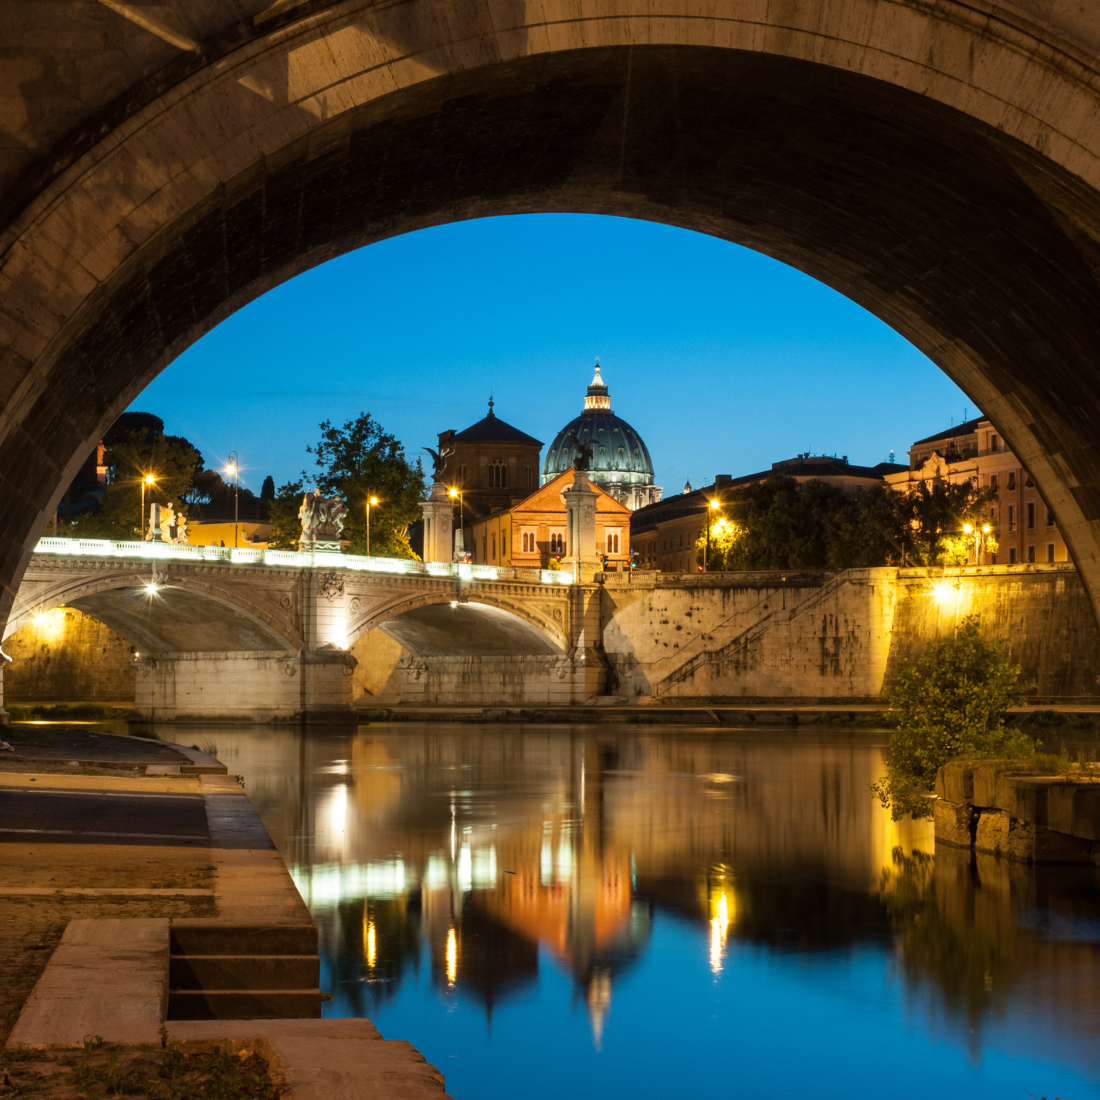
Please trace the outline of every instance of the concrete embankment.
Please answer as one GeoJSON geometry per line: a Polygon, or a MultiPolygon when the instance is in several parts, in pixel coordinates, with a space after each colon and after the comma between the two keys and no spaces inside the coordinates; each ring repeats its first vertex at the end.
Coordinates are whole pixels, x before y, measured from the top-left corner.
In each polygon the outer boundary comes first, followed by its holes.
{"type": "Polygon", "coordinates": [[[1019,765],[1011,761],[958,761],[939,769],[936,782],[934,812],[936,842],[1031,863],[1071,863],[1100,865],[1100,773],[1047,776],[1020,774],[1019,765]]]}
{"type": "MultiPolygon", "coordinates": [[[[382,1040],[368,1020],[322,1020],[317,929],[271,839],[240,785],[215,761],[194,750],[111,736],[103,753],[115,762],[144,753],[159,758],[137,776],[112,766],[106,775],[40,758],[47,770],[0,771],[0,855],[6,870],[0,904],[50,904],[50,921],[65,918],[64,933],[35,946],[52,951],[7,1038],[7,1051],[51,1051],[82,1046],[89,1035],[133,1047],[159,1048],[163,1037],[191,1048],[231,1043],[261,1053],[288,1083],[290,1100],[355,1095],[443,1098],[443,1077],[407,1043],[382,1040]],[[85,908],[93,903],[114,905],[114,915],[85,908]],[[163,763],[164,752],[178,753],[179,763],[163,763]],[[203,774],[180,774],[189,766],[203,774]]],[[[64,744],[86,759],[95,752],[73,732],[64,744]]],[[[22,988],[15,972],[1,972],[8,1000],[22,988]]],[[[7,924],[18,922],[18,910],[11,909],[7,924]]]]}

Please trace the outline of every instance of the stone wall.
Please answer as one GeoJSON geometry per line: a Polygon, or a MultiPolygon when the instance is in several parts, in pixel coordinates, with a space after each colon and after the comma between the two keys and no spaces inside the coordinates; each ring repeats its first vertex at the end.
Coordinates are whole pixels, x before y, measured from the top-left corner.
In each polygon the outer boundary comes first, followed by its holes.
{"type": "Polygon", "coordinates": [[[4,643],[4,650],[13,661],[4,669],[4,696],[8,704],[31,702],[74,702],[83,701],[127,703],[134,699],[135,675],[133,664],[133,647],[123,638],[101,622],[72,608],[56,608],[12,634],[4,643]]]}
{"type": "Polygon", "coordinates": [[[618,578],[605,585],[604,643],[614,694],[685,700],[876,701],[895,681],[904,660],[916,661],[930,640],[951,634],[963,616],[978,615],[983,636],[1004,639],[1011,659],[1021,665],[1023,678],[1036,684],[1032,702],[1056,705],[1100,702],[1100,636],[1088,597],[1072,564],[970,567],[943,570],[854,569],[838,575],[731,574],[679,580],[618,578]]]}

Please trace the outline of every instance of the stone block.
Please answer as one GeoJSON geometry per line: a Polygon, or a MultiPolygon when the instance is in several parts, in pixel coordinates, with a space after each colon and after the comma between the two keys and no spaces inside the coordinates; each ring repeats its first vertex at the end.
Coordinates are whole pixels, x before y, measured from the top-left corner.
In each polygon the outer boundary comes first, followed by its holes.
{"type": "Polygon", "coordinates": [[[1094,841],[1100,841],[1100,785],[1092,784],[1076,788],[1073,793],[1073,811],[1071,832],[1073,836],[1094,841]]]}
{"type": "Polygon", "coordinates": [[[1032,848],[1032,857],[1036,862],[1085,864],[1090,863],[1093,845],[1092,841],[1047,829],[1040,828],[1035,830],[1032,848]]]}
{"type": "Polygon", "coordinates": [[[971,827],[972,809],[970,805],[965,803],[955,803],[940,799],[933,803],[933,813],[936,844],[942,843],[968,848],[972,845],[971,827]]]}
{"type": "Polygon", "coordinates": [[[1066,784],[1052,785],[1047,794],[1047,824],[1049,828],[1068,835],[1074,833],[1074,797],[1077,789],[1072,785],[1066,784]]]}
{"type": "Polygon", "coordinates": [[[995,788],[994,807],[1008,811],[1011,817],[1043,827],[1047,826],[1047,793],[1051,782],[1050,778],[1025,777],[1001,774],[997,778],[995,788]]]}
{"type": "Polygon", "coordinates": [[[975,766],[973,773],[973,805],[980,807],[992,807],[996,805],[996,780],[1004,764],[997,762],[988,762],[975,766]]]}
{"type": "Polygon", "coordinates": [[[1011,816],[1005,811],[985,809],[979,812],[975,835],[974,847],[976,851],[995,855],[1008,854],[1011,816]]]}
{"type": "Polygon", "coordinates": [[[109,1042],[134,1044],[159,1042],[159,1030],[165,1017],[168,992],[169,921],[165,919],[78,919],[70,922],[58,946],[23,1009],[7,1045],[13,1048],[81,1047],[85,1036],[97,1035],[109,1042]]]}
{"type": "Polygon", "coordinates": [[[969,761],[957,761],[946,764],[942,770],[944,781],[944,793],[942,797],[949,801],[957,803],[974,803],[974,764],[969,761]]]}

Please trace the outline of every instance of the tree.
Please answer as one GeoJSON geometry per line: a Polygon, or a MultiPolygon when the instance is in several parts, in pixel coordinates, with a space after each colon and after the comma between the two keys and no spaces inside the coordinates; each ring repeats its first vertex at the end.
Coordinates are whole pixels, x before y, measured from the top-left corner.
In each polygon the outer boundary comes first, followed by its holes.
{"type": "Polygon", "coordinates": [[[915,667],[905,664],[888,699],[897,712],[898,724],[890,739],[888,774],[872,785],[872,792],[891,810],[894,821],[908,813],[917,818],[932,815],[929,797],[938,769],[951,760],[1026,755],[1034,746],[1027,734],[1005,727],[1004,712],[1034,687],[1019,681],[1020,668],[1009,661],[1001,642],[981,639],[976,615],[962,619],[954,636],[931,641],[915,667]]]}
{"type": "MultiPolygon", "coordinates": [[[[419,503],[425,491],[425,479],[421,463],[410,464],[397,437],[384,431],[369,413],[362,413],[354,420],[347,421],[341,429],[326,420],[320,424],[321,438],[316,446],[306,449],[315,456],[319,472],[315,483],[324,496],[342,496],[349,505],[343,535],[351,544],[351,553],[366,553],[366,503],[371,496],[378,497],[378,504],[370,508],[370,550],[373,555],[415,559],[407,534],[409,526],[421,518],[419,503]]],[[[308,481],[309,475],[303,472],[303,479],[308,481]]]]}
{"type": "Polygon", "coordinates": [[[154,502],[162,504],[173,502],[181,514],[186,514],[186,508],[181,506],[193,482],[195,471],[202,468],[202,455],[190,442],[183,438],[150,432],[150,428],[144,427],[115,438],[107,450],[108,486],[95,510],[80,514],[69,523],[62,525],[64,533],[79,537],[99,537],[125,541],[138,538],[142,524],[142,482],[146,475],[152,475],[157,479],[145,489],[145,507],[154,502]]]}
{"type": "MultiPolygon", "coordinates": [[[[891,542],[902,565],[953,565],[966,564],[973,541],[962,530],[966,524],[979,527],[988,521],[989,505],[994,498],[993,489],[981,489],[970,480],[955,484],[940,480],[920,482],[908,492],[891,492],[889,496],[894,515],[894,531],[891,542]]],[[[994,540],[989,547],[995,551],[996,545],[994,540]]]]}
{"type": "Polygon", "coordinates": [[[304,484],[302,480],[294,480],[286,483],[279,488],[270,504],[269,515],[271,526],[267,544],[269,548],[281,550],[297,550],[301,531],[299,511],[304,492],[304,484]]]}
{"type": "Polygon", "coordinates": [[[261,487],[260,498],[261,501],[270,502],[275,500],[275,489],[273,477],[269,474],[264,480],[261,487]]]}

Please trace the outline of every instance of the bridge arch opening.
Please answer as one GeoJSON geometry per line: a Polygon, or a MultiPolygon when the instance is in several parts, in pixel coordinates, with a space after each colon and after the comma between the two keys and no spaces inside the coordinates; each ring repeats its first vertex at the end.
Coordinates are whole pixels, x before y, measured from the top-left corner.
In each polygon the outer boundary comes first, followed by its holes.
{"type": "Polygon", "coordinates": [[[453,601],[421,604],[395,614],[360,634],[351,648],[357,662],[354,691],[363,706],[373,697],[382,703],[411,702],[438,703],[551,702],[568,689],[568,658],[560,645],[545,632],[516,613],[487,603],[453,601]]]}
{"type": "Polygon", "coordinates": [[[1042,489],[1096,604],[1100,590],[1100,449],[1100,140],[1091,125],[1099,94],[1087,55],[1023,20],[1003,25],[972,14],[867,0],[867,19],[853,20],[847,3],[808,5],[806,26],[715,13],[712,3],[692,0],[655,15],[650,4],[597,0],[580,15],[570,4],[473,4],[445,19],[429,0],[380,7],[364,1],[261,25],[211,45],[210,63],[188,62],[163,85],[143,85],[108,122],[109,142],[75,132],[14,190],[2,231],[4,417],[0,422],[0,575],[7,612],[36,537],[64,487],[100,433],[166,364],[229,313],[276,284],[343,251],[412,229],[487,214],[569,211],[616,214],[679,225],[747,245],[811,274],[884,319],[944,369],[993,421],[1042,489]]]}

